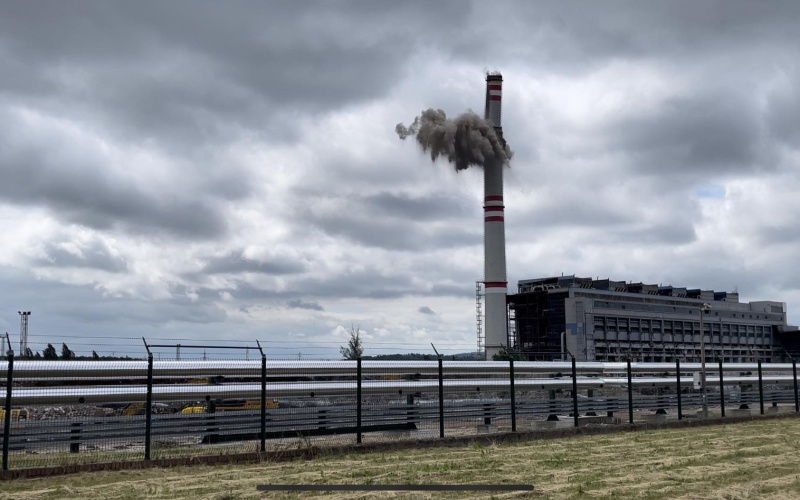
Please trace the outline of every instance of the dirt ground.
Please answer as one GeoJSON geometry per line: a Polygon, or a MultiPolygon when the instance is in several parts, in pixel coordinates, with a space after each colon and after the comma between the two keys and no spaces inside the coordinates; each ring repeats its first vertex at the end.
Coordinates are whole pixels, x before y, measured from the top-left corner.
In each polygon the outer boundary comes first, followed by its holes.
{"type": "Polygon", "coordinates": [[[580,498],[625,499],[629,498],[720,499],[761,499],[800,498],[800,419],[788,418],[694,428],[633,432],[486,446],[475,444],[457,448],[442,448],[325,456],[293,462],[88,473],[40,479],[25,479],[0,483],[0,498],[28,499],[39,498],[209,498],[222,499],[266,497],[271,498],[299,498],[309,496],[324,498],[530,498],[557,499],[580,498]],[[535,486],[534,492],[409,493],[387,492],[260,493],[255,489],[258,484],[434,484],[522,484],[535,486]]]}

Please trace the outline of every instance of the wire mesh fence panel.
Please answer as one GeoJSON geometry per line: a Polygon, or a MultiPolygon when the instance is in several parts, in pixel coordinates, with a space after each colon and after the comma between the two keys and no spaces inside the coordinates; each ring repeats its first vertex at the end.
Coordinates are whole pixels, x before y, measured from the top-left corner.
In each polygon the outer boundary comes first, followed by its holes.
{"type": "Polygon", "coordinates": [[[515,367],[515,392],[517,429],[522,430],[540,429],[573,425],[569,422],[569,415],[573,412],[574,401],[572,395],[572,383],[571,364],[562,362],[548,363],[538,363],[516,362],[515,367]]]}
{"type": "MultiPolygon", "coordinates": [[[[183,457],[187,456],[251,452],[259,450],[260,413],[262,401],[260,360],[232,360],[210,361],[155,361],[153,368],[152,400],[150,441],[152,458],[183,457]]],[[[265,401],[268,408],[271,401],[265,401]]]]}
{"type": "Polygon", "coordinates": [[[527,428],[534,427],[537,422],[544,421],[555,421],[555,418],[563,418],[569,415],[572,410],[572,400],[568,391],[556,390],[529,390],[518,393],[517,400],[517,409],[518,427],[527,428]]]}
{"type": "Polygon", "coordinates": [[[606,424],[618,423],[623,412],[627,411],[627,400],[618,390],[610,389],[587,389],[579,393],[578,402],[579,419],[587,425],[606,424]]]}
{"type": "Polygon", "coordinates": [[[271,413],[266,430],[267,450],[292,449],[303,449],[312,447],[351,444],[355,443],[357,418],[357,361],[271,361],[267,360],[267,394],[277,402],[277,409],[271,413]]]}
{"type": "Polygon", "coordinates": [[[383,361],[363,360],[362,367],[361,438],[363,443],[371,443],[435,438],[438,434],[438,361],[383,361]]]}
{"type": "Polygon", "coordinates": [[[442,409],[441,416],[444,420],[444,436],[466,436],[511,430],[510,385],[510,368],[508,363],[493,363],[491,369],[480,369],[485,366],[474,362],[452,361],[442,361],[442,409]]]}
{"type": "Polygon", "coordinates": [[[96,462],[135,460],[142,457],[144,432],[143,406],[140,400],[144,392],[138,390],[146,374],[145,365],[139,362],[55,361],[20,361],[15,364],[12,403],[12,422],[9,440],[9,468],[43,467],[96,462]],[[117,369],[121,376],[112,381],[104,375],[117,369]]]}
{"type": "Polygon", "coordinates": [[[791,403],[793,412],[794,396],[790,391],[772,386],[774,387],[764,388],[764,397],[765,411],[775,413],[781,411],[784,407],[788,408],[788,403],[791,403]]]}
{"type": "MultiPolygon", "coordinates": [[[[704,403],[699,384],[700,364],[633,363],[629,372],[627,363],[515,362],[512,379],[511,363],[471,361],[300,361],[240,360],[152,361],[18,361],[11,371],[7,362],[0,361],[4,390],[14,378],[1,412],[9,432],[2,437],[6,466],[13,468],[227,454],[422,439],[597,424],[627,423],[632,416],[635,421],[677,419],[680,409],[684,418],[697,417],[704,403]]],[[[764,365],[741,364],[707,366],[706,400],[711,414],[733,416],[795,410],[798,403],[792,365],[764,365]]]]}
{"type": "Polygon", "coordinates": [[[677,418],[677,404],[675,395],[666,395],[662,392],[657,390],[648,390],[640,389],[634,391],[634,405],[635,419],[654,420],[664,420],[668,418],[677,418]]]}
{"type": "Polygon", "coordinates": [[[758,410],[760,398],[757,384],[753,385],[742,385],[740,395],[740,403],[747,406],[749,408],[758,410]]]}

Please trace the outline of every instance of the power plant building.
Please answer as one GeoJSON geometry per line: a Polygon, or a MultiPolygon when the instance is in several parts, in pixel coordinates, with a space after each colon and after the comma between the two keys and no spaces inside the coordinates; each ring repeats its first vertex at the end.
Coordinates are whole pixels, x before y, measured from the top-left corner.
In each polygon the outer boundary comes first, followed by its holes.
{"type": "Polygon", "coordinates": [[[560,276],[518,281],[518,294],[507,296],[509,327],[508,345],[531,360],[549,360],[575,358],[580,361],[622,361],[629,360],[645,362],[699,361],[701,356],[701,310],[705,304],[710,305],[702,315],[706,361],[743,362],[777,362],[790,360],[800,354],[799,328],[787,324],[786,303],[773,301],[739,302],[738,293],[723,292],[567,276],[560,276]]]}

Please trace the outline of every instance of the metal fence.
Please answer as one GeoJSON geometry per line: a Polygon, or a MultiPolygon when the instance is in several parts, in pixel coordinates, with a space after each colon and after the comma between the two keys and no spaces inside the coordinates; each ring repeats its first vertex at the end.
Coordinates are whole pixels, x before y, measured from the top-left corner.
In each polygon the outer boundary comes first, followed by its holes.
{"type": "Polygon", "coordinates": [[[264,356],[254,361],[154,361],[151,354],[146,361],[15,361],[12,355],[0,364],[0,378],[6,390],[3,409],[2,469],[269,451],[402,440],[428,439],[585,425],[606,425],[701,417],[704,405],[712,416],[800,411],[796,364],[706,364],[706,391],[702,391],[700,363],[505,362],[461,361],[271,361],[264,356]]]}

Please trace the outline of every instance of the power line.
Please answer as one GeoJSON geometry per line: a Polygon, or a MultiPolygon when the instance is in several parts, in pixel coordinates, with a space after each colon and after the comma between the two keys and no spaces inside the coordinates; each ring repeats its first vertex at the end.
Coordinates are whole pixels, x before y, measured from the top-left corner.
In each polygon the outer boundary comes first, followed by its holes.
{"type": "MultiPolygon", "coordinates": [[[[263,344],[295,344],[302,341],[299,338],[297,341],[285,340],[267,340],[257,339],[249,340],[227,339],[216,339],[213,341],[223,343],[227,342],[246,343],[255,343],[257,340],[263,344]]],[[[393,346],[397,345],[420,346],[425,346],[430,345],[426,342],[400,342],[372,341],[370,340],[366,342],[370,345],[386,345],[393,346]]],[[[195,342],[203,340],[198,338],[179,338],[148,336],[149,339],[160,341],[186,341],[195,342]]],[[[57,335],[59,339],[64,338],[87,339],[108,339],[111,338],[107,336],[61,335],[57,335]]],[[[314,344],[323,344],[327,345],[340,346],[345,339],[341,341],[314,341],[314,344]]],[[[467,348],[473,345],[470,343],[461,343],[451,344],[445,343],[441,345],[454,345],[454,348],[467,348]]],[[[131,340],[140,341],[142,337],[110,337],[116,340],[131,340]]],[[[50,335],[29,335],[29,337],[53,337],[50,335]]]]}

